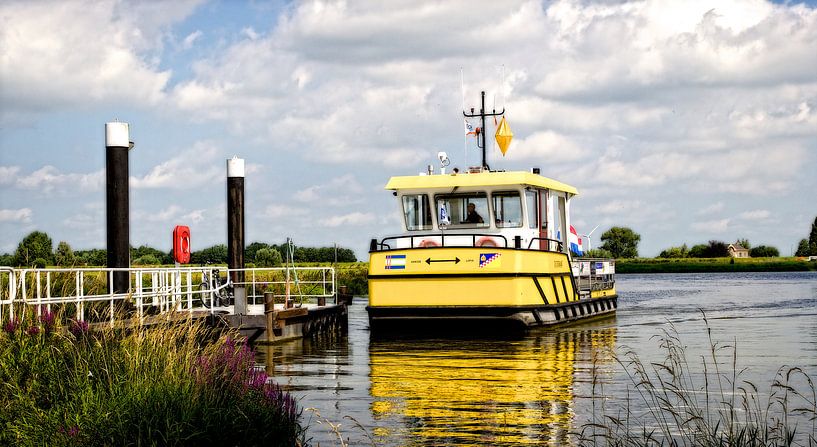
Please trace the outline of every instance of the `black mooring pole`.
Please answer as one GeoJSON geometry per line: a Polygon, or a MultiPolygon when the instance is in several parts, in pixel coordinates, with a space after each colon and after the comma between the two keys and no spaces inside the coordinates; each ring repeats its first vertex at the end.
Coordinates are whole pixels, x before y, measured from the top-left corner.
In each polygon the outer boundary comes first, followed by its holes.
{"type": "MultiPolygon", "coordinates": [[[[228,251],[228,268],[231,270],[244,268],[244,184],[245,177],[244,168],[244,160],[236,157],[227,160],[227,211],[228,251]]],[[[234,286],[233,290],[235,299],[234,314],[247,314],[247,307],[245,289],[243,285],[245,276],[243,271],[230,271],[230,279],[234,286]]]]}
{"type": "MultiPolygon", "coordinates": [[[[106,180],[107,268],[128,268],[130,260],[129,245],[129,159],[128,152],[131,145],[129,138],[129,123],[112,122],[105,125],[106,156],[106,180]]],[[[109,291],[115,293],[127,293],[129,288],[129,274],[125,271],[118,271],[113,273],[113,284],[108,283],[109,291]]]]}

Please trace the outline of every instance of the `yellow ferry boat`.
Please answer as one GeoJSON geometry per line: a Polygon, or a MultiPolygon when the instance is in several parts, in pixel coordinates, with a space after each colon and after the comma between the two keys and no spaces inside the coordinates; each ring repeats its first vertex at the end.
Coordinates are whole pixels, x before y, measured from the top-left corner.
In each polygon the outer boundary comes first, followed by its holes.
{"type": "MultiPolygon", "coordinates": [[[[446,173],[443,166],[436,175],[431,167],[420,175],[391,177],[385,188],[392,191],[401,209],[403,233],[371,241],[369,265],[369,304],[367,308],[371,330],[394,329],[402,322],[421,330],[430,323],[441,323],[442,327],[454,322],[505,323],[522,328],[563,323],[613,313],[617,306],[614,261],[605,259],[573,259],[569,248],[570,200],[579,193],[573,186],[539,175],[539,170],[514,172],[492,171],[485,164],[483,139],[483,166],[461,173],[446,173]]],[[[440,153],[442,165],[448,157],[440,153]]]]}

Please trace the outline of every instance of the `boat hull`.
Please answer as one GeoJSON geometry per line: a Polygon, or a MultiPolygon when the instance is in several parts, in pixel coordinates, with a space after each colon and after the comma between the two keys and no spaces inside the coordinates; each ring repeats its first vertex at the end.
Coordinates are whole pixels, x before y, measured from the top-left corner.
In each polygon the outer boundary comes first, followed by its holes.
{"type": "Polygon", "coordinates": [[[581,294],[571,273],[570,261],[565,253],[490,247],[439,247],[440,248],[392,250],[370,253],[369,284],[370,301],[367,309],[372,330],[392,329],[405,323],[414,326],[444,325],[448,322],[484,324],[500,323],[524,328],[559,324],[614,313],[617,306],[617,296],[614,287],[581,294]]]}

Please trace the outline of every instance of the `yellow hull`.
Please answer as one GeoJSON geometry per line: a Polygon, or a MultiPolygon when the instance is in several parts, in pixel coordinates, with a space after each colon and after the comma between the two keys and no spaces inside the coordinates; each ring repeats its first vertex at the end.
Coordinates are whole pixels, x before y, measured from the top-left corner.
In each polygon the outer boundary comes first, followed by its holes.
{"type": "Polygon", "coordinates": [[[615,289],[595,291],[581,300],[571,271],[570,262],[566,254],[555,252],[488,247],[441,247],[382,251],[371,253],[369,267],[369,319],[439,319],[462,318],[476,319],[493,318],[520,320],[526,326],[554,323],[614,311],[616,303],[615,289]],[[603,306],[587,304],[600,299],[607,304],[603,306]]]}

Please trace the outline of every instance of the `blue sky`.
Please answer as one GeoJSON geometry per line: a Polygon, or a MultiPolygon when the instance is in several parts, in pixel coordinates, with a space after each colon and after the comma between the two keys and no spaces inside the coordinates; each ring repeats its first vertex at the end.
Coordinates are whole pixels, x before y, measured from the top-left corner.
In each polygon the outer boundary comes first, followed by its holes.
{"type": "Polygon", "coordinates": [[[225,159],[237,154],[247,160],[247,241],[279,242],[290,236],[300,245],[342,244],[364,258],[369,239],[398,231],[398,215],[392,195],[382,189],[389,176],[419,173],[443,149],[460,168],[477,161],[477,150],[462,136],[460,69],[464,79],[466,107],[476,106],[480,90],[487,90],[491,103],[504,108],[515,137],[506,158],[491,150],[490,165],[504,170],[541,166],[543,174],[575,185],[580,192],[571,209],[580,234],[600,225],[592,243],[610,225],[628,225],[643,236],[639,252],[651,257],[667,246],[747,237],[753,244],[772,244],[789,255],[817,213],[817,12],[813,3],[749,1],[540,2],[522,1],[496,2],[227,2],[189,0],[170,2],[76,1],[2,2],[0,16],[0,252],[11,252],[24,235],[38,228],[78,249],[105,246],[103,123],[117,119],[131,124],[131,243],[169,249],[172,226],[189,224],[195,249],[226,241],[225,159]]]}

